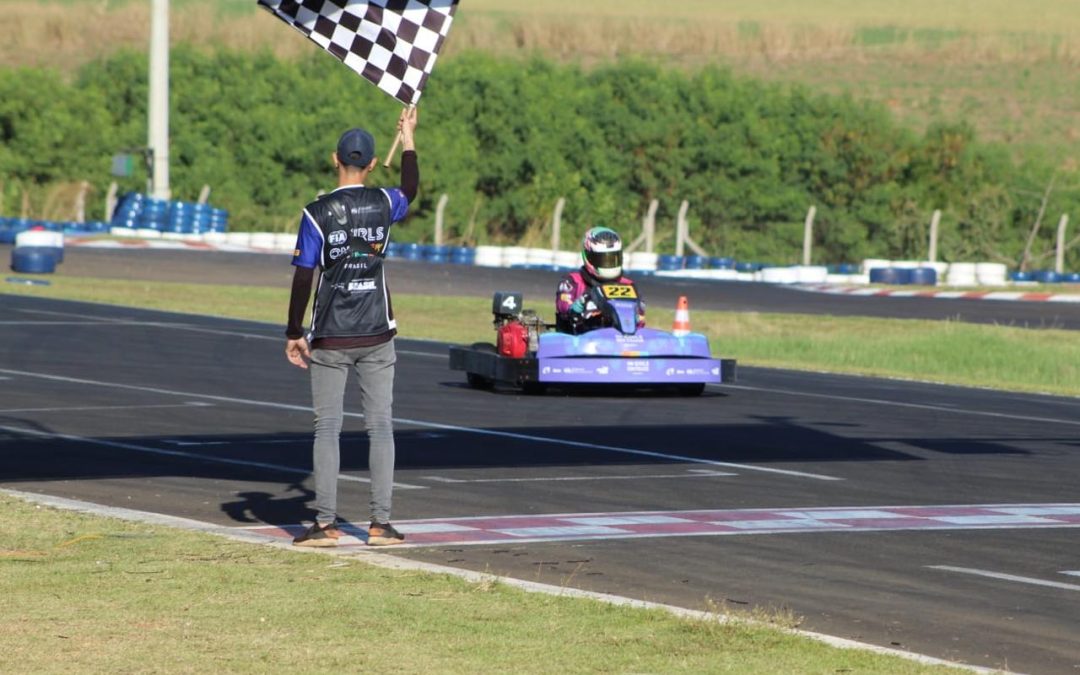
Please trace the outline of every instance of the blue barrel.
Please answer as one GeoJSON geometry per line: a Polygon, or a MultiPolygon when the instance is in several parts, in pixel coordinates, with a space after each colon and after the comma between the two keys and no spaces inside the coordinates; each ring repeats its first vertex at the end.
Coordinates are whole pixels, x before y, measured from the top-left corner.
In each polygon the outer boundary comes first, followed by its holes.
{"type": "Polygon", "coordinates": [[[0,229],[0,244],[13,244],[18,233],[16,230],[5,227],[0,229]]]}
{"type": "Polygon", "coordinates": [[[909,270],[910,274],[909,282],[913,285],[932,286],[937,286],[937,273],[936,268],[924,267],[909,270]]]}
{"type": "Polygon", "coordinates": [[[880,284],[899,285],[910,283],[911,277],[910,270],[903,270],[895,268],[872,268],[869,273],[869,277],[870,283],[880,284]]]}
{"type": "Polygon", "coordinates": [[[384,256],[390,258],[399,257],[400,253],[400,244],[392,240],[386,244],[384,251],[384,256]]]}
{"type": "Polygon", "coordinates": [[[716,269],[734,269],[736,265],[736,262],[734,258],[726,257],[711,257],[709,263],[711,268],[716,269]]]}
{"type": "Polygon", "coordinates": [[[1009,275],[1010,280],[1018,282],[1029,282],[1034,281],[1034,275],[1030,272],[1016,271],[1012,271],[1009,275]]]}
{"type": "Polygon", "coordinates": [[[709,257],[698,255],[686,256],[685,269],[705,269],[709,263],[709,257]]]}
{"type": "Polygon", "coordinates": [[[660,255],[658,258],[658,262],[657,266],[659,271],[670,271],[683,269],[684,265],[684,261],[683,257],[674,255],[660,255]]]}
{"type": "Polygon", "coordinates": [[[17,273],[40,274],[54,273],[57,263],[56,248],[23,246],[12,249],[11,268],[17,273]]]}
{"type": "Polygon", "coordinates": [[[450,262],[454,264],[461,264],[470,265],[475,262],[475,249],[461,246],[451,248],[450,253],[450,262]]]}
{"type": "Polygon", "coordinates": [[[1061,282],[1061,275],[1052,270],[1039,270],[1034,273],[1034,277],[1036,281],[1042,284],[1055,284],[1061,282]]]}
{"type": "Polygon", "coordinates": [[[1063,281],[1067,283],[1080,283],[1080,273],[1068,273],[1063,276],[1063,281]]]}
{"type": "Polygon", "coordinates": [[[735,268],[739,272],[753,272],[757,271],[762,268],[760,263],[752,262],[737,262],[735,268]]]}
{"type": "Polygon", "coordinates": [[[400,253],[402,258],[409,260],[421,260],[423,257],[423,250],[420,244],[414,243],[409,243],[405,244],[401,244],[400,253]]]}

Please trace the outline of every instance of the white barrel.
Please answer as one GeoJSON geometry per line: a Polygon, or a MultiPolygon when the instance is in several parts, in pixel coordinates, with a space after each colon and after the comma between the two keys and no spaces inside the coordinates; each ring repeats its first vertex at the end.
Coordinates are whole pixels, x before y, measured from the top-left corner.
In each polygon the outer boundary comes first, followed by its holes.
{"type": "Polygon", "coordinates": [[[828,271],[827,267],[821,266],[799,266],[795,268],[797,275],[798,283],[826,283],[828,276],[828,271]]]}
{"type": "Polygon", "coordinates": [[[528,248],[526,251],[526,263],[532,265],[554,265],[555,254],[551,249],[535,248],[528,248]]]}
{"type": "Polygon", "coordinates": [[[866,259],[862,261],[861,268],[861,272],[864,274],[869,274],[870,269],[880,269],[892,267],[892,261],[881,259],[866,259]]]}
{"type": "Polygon", "coordinates": [[[657,269],[659,255],[655,253],[643,252],[631,252],[627,258],[627,268],[632,271],[653,271],[657,269]]]}
{"type": "Polygon", "coordinates": [[[999,263],[984,263],[976,263],[976,276],[977,280],[980,285],[995,286],[1004,286],[1007,282],[1007,265],[999,263]]]}
{"type": "Polygon", "coordinates": [[[486,267],[501,267],[503,263],[503,248],[495,246],[477,246],[475,250],[475,265],[486,267]]]}
{"type": "Polygon", "coordinates": [[[528,249],[524,247],[506,247],[503,251],[503,256],[502,265],[505,267],[528,264],[528,249]]]}
{"type": "Polygon", "coordinates": [[[976,263],[955,262],[950,264],[947,274],[946,281],[947,285],[954,286],[973,286],[977,284],[976,263]]]}
{"type": "Polygon", "coordinates": [[[27,230],[16,234],[15,241],[15,247],[35,247],[62,248],[64,245],[64,238],[63,233],[59,232],[43,230],[27,230]]]}
{"type": "Polygon", "coordinates": [[[581,253],[573,251],[557,251],[554,260],[554,264],[559,267],[574,268],[580,267],[582,263],[581,253]]]}

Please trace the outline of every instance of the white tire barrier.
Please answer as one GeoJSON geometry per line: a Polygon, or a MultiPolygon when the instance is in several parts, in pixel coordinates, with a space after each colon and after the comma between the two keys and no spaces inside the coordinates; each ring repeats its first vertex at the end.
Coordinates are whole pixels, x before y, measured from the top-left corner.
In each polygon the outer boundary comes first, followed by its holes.
{"type": "Polygon", "coordinates": [[[509,267],[517,265],[523,265],[528,264],[528,249],[524,247],[507,247],[503,249],[502,264],[503,267],[509,267]]]}
{"type": "Polygon", "coordinates": [[[946,280],[947,285],[954,286],[973,286],[977,285],[976,263],[966,263],[958,262],[956,263],[951,263],[948,269],[946,280]]]}
{"type": "Polygon", "coordinates": [[[475,265],[485,267],[501,267],[503,264],[503,247],[491,246],[478,246],[476,250],[475,265]]]}
{"type": "Polygon", "coordinates": [[[526,251],[526,264],[533,265],[554,265],[555,254],[551,249],[533,248],[528,248],[526,251]]]}
{"type": "Polygon", "coordinates": [[[568,268],[576,268],[581,266],[582,262],[581,254],[579,252],[571,251],[558,251],[555,255],[554,263],[556,266],[568,268]]]}
{"type": "Polygon", "coordinates": [[[1004,286],[1007,282],[1007,265],[999,263],[978,263],[976,266],[976,277],[979,284],[989,286],[1004,286]]]}
{"type": "MultiPolygon", "coordinates": [[[[658,266],[659,255],[655,253],[641,252],[631,252],[628,257],[628,269],[632,271],[655,271],[658,266]]],[[[579,261],[580,261],[580,254],[576,254],[579,261]]]]}

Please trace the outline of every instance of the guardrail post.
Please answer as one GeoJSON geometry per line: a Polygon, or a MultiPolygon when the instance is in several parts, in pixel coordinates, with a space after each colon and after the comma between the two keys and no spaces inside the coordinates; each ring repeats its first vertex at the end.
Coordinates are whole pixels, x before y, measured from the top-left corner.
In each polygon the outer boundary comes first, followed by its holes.
{"type": "Polygon", "coordinates": [[[552,224],[551,245],[552,252],[557,252],[560,250],[561,230],[561,221],[563,210],[565,206],[565,198],[560,197],[556,204],[553,216],[552,224]]]}
{"type": "Polygon", "coordinates": [[[652,199],[647,212],[643,219],[642,228],[642,233],[638,235],[630,245],[626,247],[625,252],[628,254],[633,252],[644,243],[646,252],[653,253],[655,244],[655,218],[658,207],[658,200],[652,199]]]}
{"type": "Polygon", "coordinates": [[[812,254],[812,247],[813,225],[816,214],[816,206],[811,205],[808,211],[804,223],[803,253],[802,258],[802,266],[808,266],[811,264],[812,254]]]}
{"type": "Polygon", "coordinates": [[[1064,260],[1066,244],[1066,231],[1069,219],[1068,214],[1063,214],[1059,221],[1057,233],[1055,269],[1056,273],[1060,274],[1064,273],[1064,260]]]}
{"type": "Polygon", "coordinates": [[[436,246],[441,246],[443,242],[444,213],[448,200],[448,195],[444,192],[440,197],[437,205],[435,221],[434,242],[436,246]]]}
{"type": "Polygon", "coordinates": [[[937,260],[937,248],[939,232],[939,227],[941,216],[941,210],[935,210],[932,215],[930,226],[929,241],[928,261],[934,264],[937,260]]]}

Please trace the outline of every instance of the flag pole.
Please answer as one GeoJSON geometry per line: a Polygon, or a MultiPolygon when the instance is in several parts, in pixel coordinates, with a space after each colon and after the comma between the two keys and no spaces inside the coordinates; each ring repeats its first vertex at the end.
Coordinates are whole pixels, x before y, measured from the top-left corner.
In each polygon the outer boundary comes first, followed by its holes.
{"type": "MultiPolygon", "coordinates": [[[[388,169],[391,165],[392,160],[402,140],[402,131],[399,129],[394,141],[386,157],[383,167],[388,169]]],[[[416,106],[414,105],[409,105],[407,109],[411,115],[416,106]]]]}

